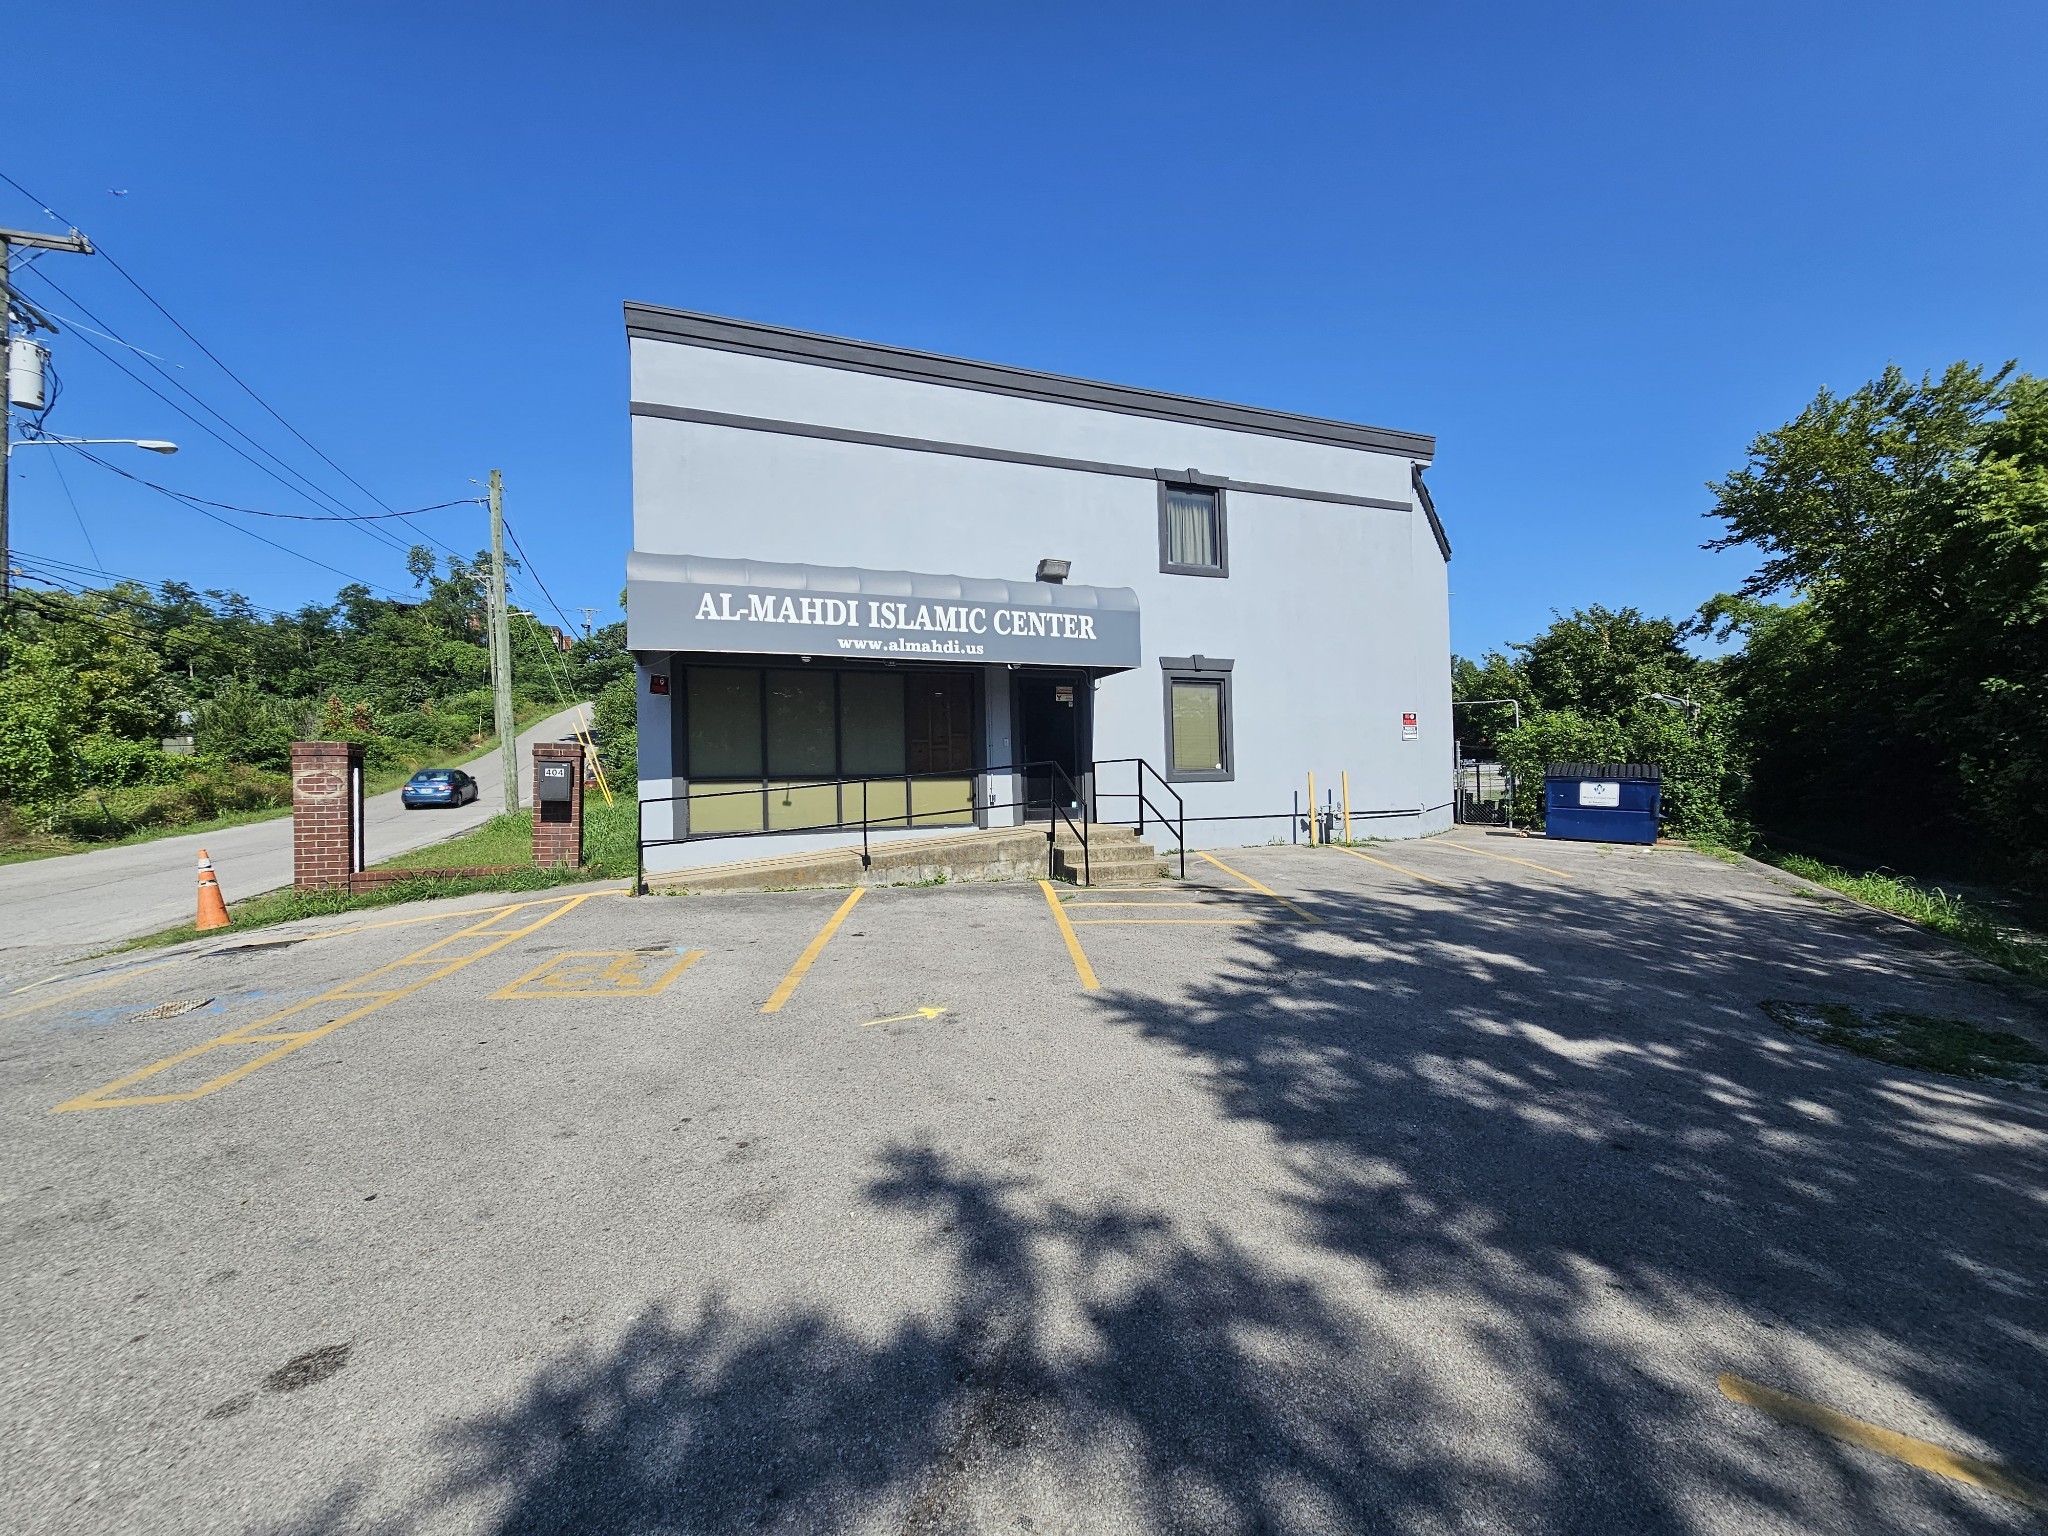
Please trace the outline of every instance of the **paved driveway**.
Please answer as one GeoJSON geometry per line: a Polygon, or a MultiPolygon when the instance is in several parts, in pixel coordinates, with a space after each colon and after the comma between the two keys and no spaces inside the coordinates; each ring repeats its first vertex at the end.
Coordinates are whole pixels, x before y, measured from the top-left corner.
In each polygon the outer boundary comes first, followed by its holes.
{"type": "MultiPolygon", "coordinates": [[[[53,954],[84,952],[191,920],[194,911],[197,852],[206,846],[230,902],[292,883],[292,828],[289,816],[212,832],[0,866],[0,975],[46,964],[53,954]]],[[[469,830],[502,811],[502,776],[496,750],[463,765],[479,782],[482,792],[477,802],[456,810],[406,812],[395,791],[366,799],[366,842],[371,863],[469,830]]],[[[531,801],[532,743],[569,735],[576,713],[572,711],[545,719],[518,737],[522,805],[531,801]]]]}
{"type": "Polygon", "coordinates": [[[2023,1504],[1731,1401],[1716,1385],[1728,1373],[1962,1455],[2048,1470],[2048,1098],[1879,1065],[1787,1034],[1758,1005],[1767,999],[1905,1008],[2032,1031],[2031,1007],[1857,915],[1692,854],[1469,838],[1470,844],[1239,851],[1182,886],[1048,898],[1036,885],[639,899],[588,890],[392,911],[148,958],[0,1000],[1,1217],[0,1508],[34,1532],[1841,1532],[2036,1530],[2023,1504]]]}

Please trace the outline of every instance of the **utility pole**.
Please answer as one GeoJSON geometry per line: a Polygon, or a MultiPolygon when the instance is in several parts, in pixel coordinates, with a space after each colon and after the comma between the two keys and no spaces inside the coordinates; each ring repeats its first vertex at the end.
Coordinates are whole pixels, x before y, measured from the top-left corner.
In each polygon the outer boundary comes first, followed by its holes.
{"type": "Polygon", "coordinates": [[[517,811],[520,805],[517,748],[513,702],[502,501],[502,478],[500,470],[492,469],[489,479],[491,566],[489,592],[489,639],[496,728],[500,737],[501,770],[504,783],[504,809],[509,813],[517,811]]]}
{"type": "Polygon", "coordinates": [[[12,444],[11,387],[13,320],[16,303],[11,282],[12,247],[19,246],[89,255],[94,253],[89,240],[75,229],[64,237],[31,232],[0,228],[0,431],[5,437],[0,439],[0,604],[5,604],[11,593],[11,552],[8,506],[8,486],[12,444]]]}
{"type": "Polygon", "coordinates": [[[585,615],[583,627],[585,638],[590,638],[592,633],[592,623],[596,607],[583,607],[579,610],[585,615]]]}

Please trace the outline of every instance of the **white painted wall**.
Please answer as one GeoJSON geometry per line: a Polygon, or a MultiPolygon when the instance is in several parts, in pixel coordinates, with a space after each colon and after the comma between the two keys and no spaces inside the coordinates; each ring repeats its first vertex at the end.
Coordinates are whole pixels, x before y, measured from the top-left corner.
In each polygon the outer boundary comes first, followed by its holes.
{"type": "MultiPolygon", "coordinates": [[[[638,338],[631,343],[635,401],[1204,474],[1402,501],[1401,512],[1241,492],[1227,493],[1229,578],[1161,574],[1155,482],[639,416],[634,417],[635,546],[644,551],[1028,579],[1042,556],[1072,560],[1072,582],[1135,588],[1140,598],[1145,666],[1101,681],[1096,698],[1096,757],[1142,756],[1165,767],[1161,656],[1200,655],[1233,659],[1235,782],[1177,785],[1193,818],[1284,814],[1310,771],[1331,790],[1348,771],[1354,811],[1426,812],[1357,823],[1360,835],[1414,836],[1449,825],[1452,785],[1447,570],[1421,508],[1412,501],[1408,458],[638,338]],[[1418,714],[1418,739],[1401,740],[1401,714],[1418,714]]],[[[648,693],[642,671],[641,775],[644,798],[673,793],[665,701],[648,693]]],[[[1288,837],[1285,819],[1197,822],[1190,843],[1224,847],[1288,837]]],[[[809,837],[662,850],[657,868],[756,855],[813,844],[809,837]]],[[[1008,760],[1007,690],[993,668],[985,690],[989,760],[1008,760]]]]}

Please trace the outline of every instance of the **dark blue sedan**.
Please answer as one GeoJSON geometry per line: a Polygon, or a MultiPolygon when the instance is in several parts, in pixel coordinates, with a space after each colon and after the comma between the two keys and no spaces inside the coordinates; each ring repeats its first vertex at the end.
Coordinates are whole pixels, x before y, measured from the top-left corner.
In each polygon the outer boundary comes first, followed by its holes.
{"type": "Polygon", "coordinates": [[[401,789],[402,804],[407,809],[430,807],[456,807],[476,800],[480,792],[476,781],[463,771],[455,769],[425,769],[416,772],[401,789]]]}

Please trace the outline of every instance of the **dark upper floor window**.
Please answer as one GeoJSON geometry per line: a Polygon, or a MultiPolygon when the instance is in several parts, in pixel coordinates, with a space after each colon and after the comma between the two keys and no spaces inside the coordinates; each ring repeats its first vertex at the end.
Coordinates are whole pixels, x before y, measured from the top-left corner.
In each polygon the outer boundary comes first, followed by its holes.
{"type": "Polygon", "coordinates": [[[1219,487],[1162,482],[1160,489],[1161,570],[1166,573],[1217,576],[1227,576],[1227,549],[1223,492],[1219,487]]]}

